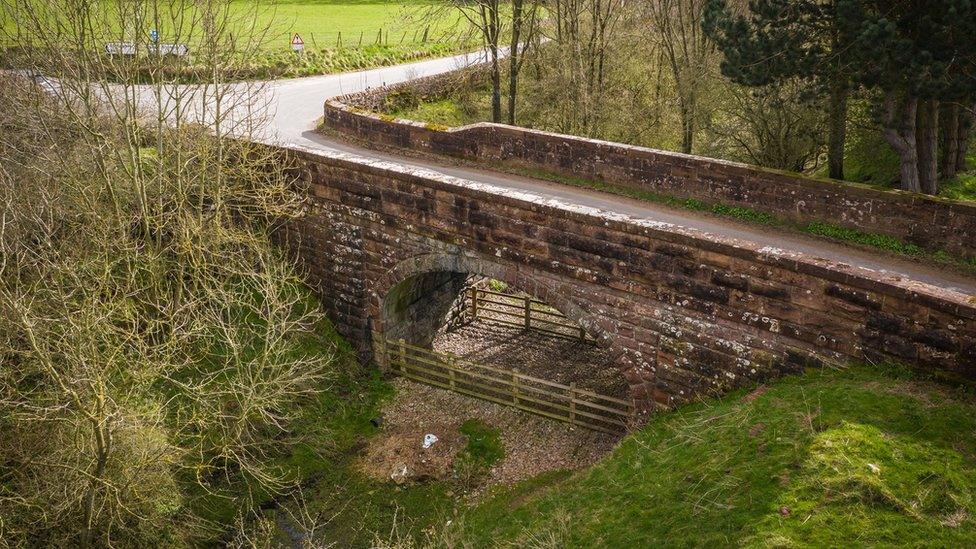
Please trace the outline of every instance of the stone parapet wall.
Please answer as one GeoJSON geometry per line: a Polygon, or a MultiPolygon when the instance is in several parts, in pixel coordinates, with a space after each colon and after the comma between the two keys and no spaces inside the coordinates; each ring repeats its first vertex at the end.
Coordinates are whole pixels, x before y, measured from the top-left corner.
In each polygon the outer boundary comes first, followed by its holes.
{"type": "MultiPolygon", "coordinates": [[[[376,110],[390,90],[378,89],[327,101],[324,114],[324,126],[378,146],[386,146],[515,168],[525,168],[563,176],[578,177],[665,196],[749,208],[775,215],[779,219],[799,223],[826,222],[861,231],[891,236],[934,252],[943,251],[963,259],[976,258],[976,205],[911,193],[880,190],[865,186],[812,178],[731,162],[497,124],[483,123],[447,129],[411,121],[395,120],[362,109],[376,110]]],[[[455,84],[450,75],[424,78],[421,88],[455,84]]],[[[403,84],[391,90],[400,90],[410,86],[403,84]]]]}
{"type": "Polygon", "coordinates": [[[422,102],[428,102],[446,97],[458,89],[470,89],[488,83],[488,74],[486,66],[480,65],[411,80],[390,85],[373,88],[343,96],[342,103],[353,108],[379,113],[402,107],[410,107],[422,102]]]}
{"type": "Polygon", "coordinates": [[[614,356],[638,406],[645,411],[671,406],[816,364],[895,360],[942,377],[971,382],[976,380],[976,306],[964,295],[878,273],[677,227],[557,202],[528,194],[349,155],[292,149],[301,167],[295,174],[308,187],[309,213],[284,227],[279,237],[304,267],[338,330],[368,358],[372,333],[383,330],[383,301],[393,288],[412,277],[439,272],[479,274],[501,280],[550,304],[578,323],[614,356]]]}

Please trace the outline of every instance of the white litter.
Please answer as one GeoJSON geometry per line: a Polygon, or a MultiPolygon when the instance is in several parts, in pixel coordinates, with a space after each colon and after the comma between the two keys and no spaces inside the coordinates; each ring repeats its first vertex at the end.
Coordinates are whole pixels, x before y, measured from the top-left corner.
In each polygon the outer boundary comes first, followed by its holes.
{"type": "Polygon", "coordinates": [[[435,443],[439,440],[437,436],[433,434],[426,434],[424,437],[423,446],[422,444],[423,449],[427,449],[431,447],[435,443]]]}

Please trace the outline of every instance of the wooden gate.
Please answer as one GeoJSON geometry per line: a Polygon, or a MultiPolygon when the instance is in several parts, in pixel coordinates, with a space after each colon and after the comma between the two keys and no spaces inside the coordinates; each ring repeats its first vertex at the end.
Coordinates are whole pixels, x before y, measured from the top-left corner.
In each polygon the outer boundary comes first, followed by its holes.
{"type": "Polygon", "coordinates": [[[584,329],[560,312],[542,301],[529,297],[493,291],[474,286],[465,292],[462,306],[454,308],[448,326],[459,326],[477,320],[541,332],[551,336],[590,343],[595,343],[594,339],[587,334],[584,329]]]}
{"type": "Polygon", "coordinates": [[[577,387],[574,382],[566,385],[512,371],[504,370],[459,359],[452,355],[436,352],[411,345],[402,340],[388,340],[377,334],[374,343],[377,360],[392,372],[412,380],[503,405],[511,406],[530,413],[591,429],[609,433],[619,433],[625,431],[634,414],[633,404],[625,400],[603,395],[577,387]]]}

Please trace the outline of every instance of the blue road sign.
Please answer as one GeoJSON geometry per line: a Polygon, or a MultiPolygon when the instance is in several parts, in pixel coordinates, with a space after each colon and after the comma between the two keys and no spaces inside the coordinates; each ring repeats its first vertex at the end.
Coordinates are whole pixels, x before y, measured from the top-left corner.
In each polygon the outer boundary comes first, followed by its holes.
{"type": "Polygon", "coordinates": [[[158,32],[156,29],[152,29],[154,30],[151,30],[149,35],[152,42],[158,42],[159,36],[158,32]]]}

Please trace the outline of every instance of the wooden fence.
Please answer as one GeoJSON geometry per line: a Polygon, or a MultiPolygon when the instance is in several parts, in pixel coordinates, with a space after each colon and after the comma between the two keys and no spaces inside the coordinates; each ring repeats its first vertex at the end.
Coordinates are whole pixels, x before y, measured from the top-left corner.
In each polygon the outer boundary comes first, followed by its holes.
{"type": "Polygon", "coordinates": [[[412,380],[503,405],[511,406],[527,412],[594,430],[616,434],[625,431],[634,413],[633,404],[625,400],[603,395],[577,387],[575,383],[566,385],[512,371],[469,362],[448,354],[440,353],[408,344],[403,340],[388,340],[377,334],[375,341],[377,359],[391,371],[412,380]]]}
{"type": "Polygon", "coordinates": [[[453,312],[455,318],[449,319],[449,324],[454,326],[478,320],[538,331],[552,336],[591,343],[595,343],[594,339],[587,334],[584,329],[560,312],[541,301],[533,298],[483,289],[475,286],[470,288],[465,294],[464,305],[453,312]]]}

